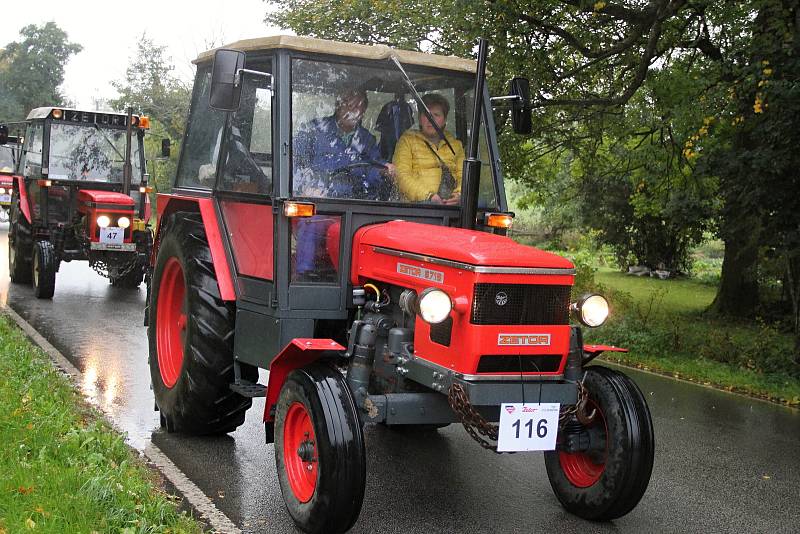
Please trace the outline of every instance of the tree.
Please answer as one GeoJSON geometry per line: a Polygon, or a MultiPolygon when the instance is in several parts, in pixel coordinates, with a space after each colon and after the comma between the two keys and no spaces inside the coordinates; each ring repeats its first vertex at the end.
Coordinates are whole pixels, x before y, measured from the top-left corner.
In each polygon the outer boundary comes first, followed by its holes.
{"type": "Polygon", "coordinates": [[[180,139],[184,130],[190,95],[190,89],[173,75],[174,67],[169,57],[165,55],[166,46],[157,45],[143,33],[137,44],[136,54],[130,59],[124,80],[112,82],[112,86],[118,91],[119,97],[110,101],[111,105],[119,110],[124,110],[129,106],[140,112],[155,118],[162,124],[172,139],[180,139]]]}
{"type": "Polygon", "coordinates": [[[183,138],[190,97],[190,89],[173,75],[174,67],[169,57],[165,55],[166,47],[154,43],[152,39],[143,34],[138,43],[136,53],[130,60],[124,80],[113,82],[113,87],[119,92],[119,97],[109,102],[113,107],[122,111],[129,107],[151,117],[151,129],[146,144],[146,152],[151,161],[150,171],[154,177],[156,187],[161,191],[168,191],[175,172],[180,144],[183,138]],[[169,161],[156,163],[152,158],[160,152],[160,142],[162,138],[169,138],[173,147],[169,161]]]}
{"type": "Polygon", "coordinates": [[[69,42],[67,34],[57,26],[55,22],[48,22],[42,26],[30,25],[24,27],[20,32],[21,41],[9,43],[5,49],[0,52],[0,120],[21,120],[35,107],[65,104],[63,95],[58,91],[64,77],[64,69],[70,57],[83,49],[79,44],[69,42]]]}

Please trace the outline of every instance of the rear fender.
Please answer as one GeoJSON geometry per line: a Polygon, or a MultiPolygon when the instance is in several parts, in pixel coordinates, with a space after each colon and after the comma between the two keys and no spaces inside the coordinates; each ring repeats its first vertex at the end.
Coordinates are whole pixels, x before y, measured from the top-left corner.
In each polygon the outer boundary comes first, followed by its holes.
{"type": "Polygon", "coordinates": [[[275,357],[270,365],[264,416],[264,421],[270,423],[274,421],[274,412],[281,389],[288,376],[293,370],[302,368],[334,352],[342,351],[346,348],[331,339],[305,338],[295,338],[275,357]]]}
{"type": "Polygon", "coordinates": [[[20,205],[20,211],[22,212],[28,223],[32,224],[32,220],[27,192],[24,179],[22,176],[14,176],[15,183],[14,187],[19,191],[20,205]]]}
{"type": "Polygon", "coordinates": [[[184,196],[169,194],[159,194],[157,200],[157,215],[156,236],[150,261],[151,267],[154,267],[160,243],[162,223],[168,216],[175,212],[186,211],[200,213],[205,230],[211,254],[221,298],[226,301],[236,301],[236,296],[231,272],[220,231],[220,226],[215,208],[213,199],[184,196]]]}

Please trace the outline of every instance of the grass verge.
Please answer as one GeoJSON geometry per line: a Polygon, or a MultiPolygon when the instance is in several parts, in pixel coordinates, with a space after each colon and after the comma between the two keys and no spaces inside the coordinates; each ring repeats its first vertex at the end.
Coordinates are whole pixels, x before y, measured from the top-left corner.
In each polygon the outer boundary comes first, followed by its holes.
{"type": "Polygon", "coordinates": [[[0,315],[0,460],[0,534],[15,532],[62,532],[180,533],[202,533],[201,525],[185,514],[178,512],[174,499],[159,488],[157,478],[124,442],[124,437],[110,428],[97,411],[87,405],[65,377],[55,371],[46,355],[31,344],[6,316],[0,315]]]}
{"type": "Polygon", "coordinates": [[[605,353],[604,359],[768,400],[793,407],[800,407],[800,367],[793,360],[793,338],[763,323],[738,323],[706,315],[705,311],[715,297],[716,287],[693,280],[661,280],[633,277],[608,269],[600,269],[595,274],[595,279],[610,297],[613,313],[608,325],[586,333],[586,341],[613,344],[629,348],[630,353],[605,353]]]}

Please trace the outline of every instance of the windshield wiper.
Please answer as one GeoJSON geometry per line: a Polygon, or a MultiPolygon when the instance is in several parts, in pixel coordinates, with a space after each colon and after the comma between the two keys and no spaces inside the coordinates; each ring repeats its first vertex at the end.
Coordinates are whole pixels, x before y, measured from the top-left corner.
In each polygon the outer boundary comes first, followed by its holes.
{"type": "Polygon", "coordinates": [[[391,60],[402,74],[405,84],[411,91],[415,99],[425,114],[425,115],[438,134],[442,141],[443,139],[453,154],[455,155],[455,151],[453,147],[447,139],[443,131],[436,122],[433,117],[431,112],[425,103],[401,64],[395,56],[391,56],[391,60]]]}
{"type": "Polygon", "coordinates": [[[125,163],[125,158],[121,152],[117,148],[112,141],[108,138],[106,134],[99,126],[95,120],[94,126],[101,134],[108,143],[116,153],[121,159],[121,162],[125,163]]]}

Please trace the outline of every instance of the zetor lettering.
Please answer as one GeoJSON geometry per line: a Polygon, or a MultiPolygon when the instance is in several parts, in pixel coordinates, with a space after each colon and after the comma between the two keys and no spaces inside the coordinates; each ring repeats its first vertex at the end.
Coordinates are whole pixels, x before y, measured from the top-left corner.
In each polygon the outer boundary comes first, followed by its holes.
{"type": "Polygon", "coordinates": [[[549,334],[499,334],[498,339],[498,346],[549,346],[551,338],[549,334]]]}

